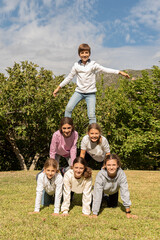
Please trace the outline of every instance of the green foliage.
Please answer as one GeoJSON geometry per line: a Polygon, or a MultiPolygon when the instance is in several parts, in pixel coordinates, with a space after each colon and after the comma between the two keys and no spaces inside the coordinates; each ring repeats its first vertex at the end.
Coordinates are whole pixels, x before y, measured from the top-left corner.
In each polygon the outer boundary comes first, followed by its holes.
{"type": "MultiPolygon", "coordinates": [[[[13,67],[7,69],[8,77],[7,79],[2,73],[0,76],[0,90],[1,94],[0,99],[0,124],[2,139],[6,139],[11,131],[13,135],[15,142],[24,158],[28,168],[37,152],[41,154],[45,158],[48,156],[50,140],[53,132],[56,131],[59,125],[59,120],[64,114],[64,110],[66,103],[66,96],[63,94],[55,99],[52,96],[53,89],[63,80],[63,76],[56,77],[52,77],[53,73],[50,71],[43,68],[39,69],[37,65],[26,61],[19,64],[15,63],[13,67]]],[[[5,170],[6,168],[4,164],[1,165],[1,170],[5,170]]],[[[1,162],[4,162],[4,157],[0,154],[1,162]]]]}
{"type": "Polygon", "coordinates": [[[103,128],[104,132],[110,143],[112,152],[116,152],[121,156],[124,167],[134,169],[152,169],[160,164],[160,103],[160,83],[159,79],[160,75],[160,69],[157,67],[153,67],[152,75],[150,78],[146,71],[142,71],[142,78],[138,78],[135,80],[131,80],[121,79],[119,83],[119,87],[115,88],[112,86],[103,90],[103,80],[101,80],[101,84],[98,88],[97,98],[97,117],[98,121],[103,128]]]}
{"type": "MultiPolygon", "coordinates": [[[[0,170],[20,169],[19,163],[8,140],[11,135],[17,147],[24,158],[27,167],[28,169],[37,153],[41,155],[40,156],[38,167],[42,167],[45,159],[49,153],[49,147],[52,135],[59,127],[60,120],[64,115],[65,108],[75,88],[75,84],[69,84],[62,88],[56,98],[52,97],[52,92],[59,84],[63,80],[64,76],[53,76],[52,72],[39,67],[35,64],[26,61],[19,64],[15,63],[13,68],[7,68],[8,78],[4,74],[0,74],[0,154],[0,170]]],[[[137,169],[151,169],[159,167],[160,161],[160,103],[160,68],[154,65],[151,76],[144,70],[141,77],[134,80],[129,80],[121,78],[117,84],[106,87],[103,77],[97,83],[97,95],[96,111],[97,121],[102,128],[103,134],[109,141],[112,152],[118,153],[121,157],[124,168],[137,169]]],[[[79,132],[78,148],[80,148],[80,143],[82,138],[86,133],[88,124],[88,120],[85,101],[81,101],[74,110],[72,115],[75,125],[75,129],[79,132]]]]}

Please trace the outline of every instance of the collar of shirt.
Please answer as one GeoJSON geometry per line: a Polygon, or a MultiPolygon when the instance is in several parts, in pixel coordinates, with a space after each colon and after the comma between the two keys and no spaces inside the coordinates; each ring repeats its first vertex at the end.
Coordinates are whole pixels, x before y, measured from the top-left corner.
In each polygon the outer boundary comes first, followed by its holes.
{"type": "MultiPolygon", "coordinates": [[[[83,65],[84,65],[82,62],[82,60],[80,60],[79,59],[78,64],[83,65]]],[[[86,65],[90,63],[91,61],[89,58],[86,63],[86,65]]]]}

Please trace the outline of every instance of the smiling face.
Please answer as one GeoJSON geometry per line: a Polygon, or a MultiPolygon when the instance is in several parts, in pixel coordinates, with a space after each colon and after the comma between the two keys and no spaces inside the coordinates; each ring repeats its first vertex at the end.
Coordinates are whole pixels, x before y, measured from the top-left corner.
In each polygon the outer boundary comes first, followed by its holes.
{"type": "Polygon", "coordinates": [[[88,50],[83,50],[85,51],[81,51],[79,55],[81,59],[83,64],[87,64],[86,63],[88,60],[90,56],[90,54],[88,50]]]}
{"type": "Polygon", "coordinates": [[[52,167],[53,166],[48,166],[50,167],[44,168],[45,175],[46,174],[48,179],[52,179],[53,177],[56,173],[57,169],[52,167]]]}
{"type": "Polygon", "coordinates": [[[63,136],[66,137],[66,138],[71,136],[73,127],[72,126],[68,124],[64,124],[61,129],[63,136]]]}
{"type": "Polygon", "coordinates": [[[79,163],[75,163],[73,167],[74,175],[74,177],[78,179],[82,177],[83,173],[84,173],[85,167],[83,164],[79,163]]]}
{"type": "Polygon", "coordinates": [[[108,160],[106,163],[106,166],[105,166],[108,173],[108,176],[112,178],[114,178],[116,176],[117,172],[117,170],[119,166],[117,163],[117,160],[113,159],[112,160],[108,160]]]}
{"type": "Polygon", "coordinates": [[[89,137],[92,142],[97,142],[98,141],[100,137],[100,133],[98,129],[95,129],[94,128],[90,129],[90,131],[88,133],[89,137]]]}

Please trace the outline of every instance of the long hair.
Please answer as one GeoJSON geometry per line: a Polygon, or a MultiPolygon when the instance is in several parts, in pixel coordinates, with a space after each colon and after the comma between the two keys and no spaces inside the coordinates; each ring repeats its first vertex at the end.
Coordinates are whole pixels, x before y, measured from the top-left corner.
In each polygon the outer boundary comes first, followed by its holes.
{"type": "Polygon", "coordinates": [[[80,157],[76,157],[73,162],[73,167],[76,163],[80,163],[84,166],[84,170],[83,175],[85,179],[86,177],[86,179],[91,177],[92,175],[92,169],[88,167],[87,166],[86,160],[85,159],[80,157]]]}
{"type": "Polygon", "coordinates": [[[59,130],[61,133],[62,135],[62,127],[64,124],[68,124],[72,126],[72,133],[74,130],[74,126],[72,118],[68,117],[63,117],[60,122],[59,129],[59,130]]]}

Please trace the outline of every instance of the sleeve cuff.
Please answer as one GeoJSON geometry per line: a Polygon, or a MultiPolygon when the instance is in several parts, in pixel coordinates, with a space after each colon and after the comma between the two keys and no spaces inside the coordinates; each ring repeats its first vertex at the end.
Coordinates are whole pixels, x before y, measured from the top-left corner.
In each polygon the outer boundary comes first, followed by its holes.
{"type": "Polygon", "coordinates": [[[63,211],[63,214],[68,214],[68,211],[63,211]]]}
{"type": "Polygon", "coordinates": [[[54,208],[54,213],[59,213],[59,208],[54,208]]]}
{"type": "Polygon", "coordinates": [[[40,209],[36,209],[35,207],[34,212],[40,212],[40,209]]]}
{"type": "Polygon", "coordinates": [[[93,212],[93,215],[98,215],[98,213],[97,212],[93,212]]]}

